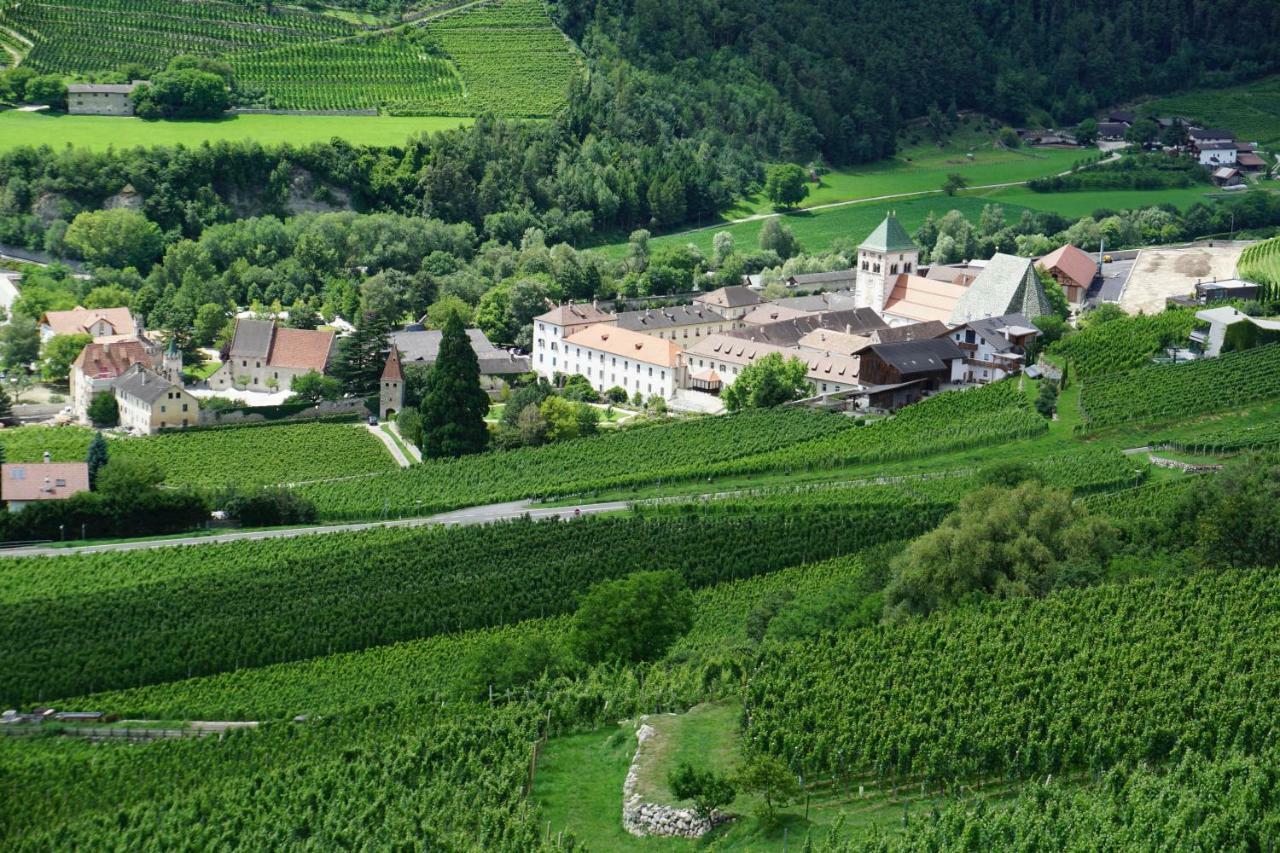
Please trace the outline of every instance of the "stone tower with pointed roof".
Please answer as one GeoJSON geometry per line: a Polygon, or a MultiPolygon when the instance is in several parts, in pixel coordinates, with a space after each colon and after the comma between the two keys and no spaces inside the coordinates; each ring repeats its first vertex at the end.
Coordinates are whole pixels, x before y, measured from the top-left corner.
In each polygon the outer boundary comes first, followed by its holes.
{"type": "Polygon", "coordinates": [[[181,353],[177,346],[177,338],[171,335],[162,358],[160,374],[170,382],[180,386],[184,384],[182,370],[183,362],[181,353]]]}
{"type": "Polygon", "coordinates": [[[856,260],[855,307],[868,307],[878,312],[883,310],[887,297],[892,291],[894,282],[900,274],[913,274],[918,264],[918,248],[891,211],[880,224],[859,246],[856,260]]]}
{"type": "Polygon", "coordinates": [[[402,410],[404,399],[404,378],[399,354],[396,347],[392,346],[389,353],[381,376],[380,383],[379,416],[384,420],[390,415],[396,414],[402,410]]]}

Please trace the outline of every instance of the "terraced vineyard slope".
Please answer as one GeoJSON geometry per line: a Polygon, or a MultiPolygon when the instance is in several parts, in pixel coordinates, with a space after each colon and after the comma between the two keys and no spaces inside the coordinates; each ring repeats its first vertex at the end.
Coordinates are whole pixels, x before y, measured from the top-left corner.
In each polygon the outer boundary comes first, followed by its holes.
{"type": "Polygon", "coordinates": [[[500,0],[454,4],[448,9],[428,9],[408,24],[384,28],[358,24],[336,16],[294,8],[180,0],[35,0],[0,5],[0,43],[5,61],[20,61],[40,73],[85,75],[114,70],[127,62],[158,69],[179,53],[214,56],[231,63],[241,88],[262,91],[271,107],[301,110],[351,110],[375,108],[392,114],[475,115],[487,112],[532,117],[549,115],[562,104],[570,77],[578,71],[578,49],[552,24],[543,0],[500,0]],[[82,35],[88,30],[97,35],[88,43],[82,35]]]}

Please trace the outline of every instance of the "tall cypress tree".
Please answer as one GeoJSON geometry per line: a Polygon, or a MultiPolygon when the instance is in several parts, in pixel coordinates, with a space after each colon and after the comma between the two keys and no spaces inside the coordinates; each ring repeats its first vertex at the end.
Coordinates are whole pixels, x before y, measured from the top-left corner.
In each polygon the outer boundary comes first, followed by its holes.
{"type": "Polygon", "coordinates": [[[428,376],[420,410],[422,418],[423,450],[429,457],[459,456],[484,450],[488,442],[488,432],[484,419],[489,407],[489,398],[481,386],[478,360],[468,338],[462,321],[457,313],[452,313],[445,324],[437,358],[428,376]]]}
{"type": "Polygon", "coordinates": [[[97,432],[89,446],[87,456],[88,475],[90,488],[92,490],[96,489],[97,476],[101,468],[105,466],[109,460],[109,453],[107,444],[101,432],[97,432]]]}

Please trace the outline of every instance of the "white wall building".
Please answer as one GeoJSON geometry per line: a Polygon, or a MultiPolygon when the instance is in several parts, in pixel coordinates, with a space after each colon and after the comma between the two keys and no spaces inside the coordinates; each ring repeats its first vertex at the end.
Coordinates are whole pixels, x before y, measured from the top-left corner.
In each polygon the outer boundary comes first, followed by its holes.
{"type": "Polygon", "coordinates": [[[681,347],[675,342],[605,324],[596,324],[575,333],[564,339],[558,353],[564,375],[580,374],[585,377],[594,389],[602,393],[614,387],[622,387],[630,396],[639,391],[645,398],[654,395],[670,400],[685,383],[681,347]]]}
{"type": "Polygon", "coordinates": [[[569,304],[559,306],[533,319],[532,369],[540,376],[553,381],[556,373],[571,375],[576,371],[567,369],[564,348],[565,339],[596,324],[614,324],[615,316],[598,309],[595,304],[569,304]]]}
{"type": "Polygon", "coordinates": [[[855,307],[869,307],[878,312],[883,312],[887,300],[900,274],[912,275],[918,265],[919,251],[905,230],[891,212],[881,223],[859,246],[856,264],[855,307]]]}
{"type": "Polygon", "coordinates": [[[806,363],[806,377],[813,385],[815,393],[820,394],[851,390],[858,387],[859,358],[832,353],[820,353],[722,335],[711,335],[696,343],[684,352],[684,363],[688,378],[688,387],[698,391],[718,392],[733,384],[744,369],[757,359],[774,352],[780,353],[784,359],[798,358],[806,363]]]}

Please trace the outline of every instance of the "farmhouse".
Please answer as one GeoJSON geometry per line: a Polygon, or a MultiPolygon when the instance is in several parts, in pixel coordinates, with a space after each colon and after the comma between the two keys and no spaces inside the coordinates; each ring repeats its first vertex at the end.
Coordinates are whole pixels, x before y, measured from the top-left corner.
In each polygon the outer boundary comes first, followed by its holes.
{"type": "Polygon", "coordinates": [[[1015,313],[996,318],[988,318],[971,321],[950,331],[949,336],[964,353],[964,359],[952,362],[951,382],[986,384],[1021,372],[1025,365],[1026,349],[1041,333],[1023,315],[1015,313]]]}
{"type": "Polygon", "coordinates": [[[1236,158],[1236,165],[1239,169],[1251,173],[1262,172],[1266,167],[1266,161],[1256,153],[1255,146],[1250,143],[1236,142],[1237,153],[1236,158]]]}
{"type": "Polygon", "coordinates": [[[694,298],[694,303],[715,311],[729,320],[739,320],[753,308],[767,301],[760,295],[746,287],[738,285],[719,288],[694,298]]]}
{"type": "Polygon", "coordinates": [[[645,396],[655,395],[667,399],[673,398],[677,389],[683,387],[683,365],[680,346],[674,342],[607,324],[597,324],[577,332],[563,340],[562,361],[565,375],[582,374],[597,391],[603,392],[615,386],[621,387],[631,395],[638,392],[645,396]]]}
{"type": "Polygon", "coordinates": [[[272,320],[237,319],[232,340],[223,354],[223,364],[209,379],[210,386],[216,389],[239,388],[260,391],[289,390],[294,378],[309,372],[324,373],[335,348],[335,332],[280,328],[272,320]]]}
{"type": "Polygon", "coordinates": [[[1067,244],[1040,258],[1036,264],[1046,270],[1063,289],[1069,303],[1075,305],[1083,303],[1090,287],[1099,274],[1099,264],[1095,258],[1074,245],[1067,244]]]}
{"type": "Polygon", "coordinates": [[[134,90],[148,81],[136,80],[126,84],[98,84],[72,83],[67,86],[68,114],[132,116],[135,112],[131,96],[134,90]]]}
{"type": "Polygon", "coordinates": [[[137,434],[152,434],[166,428],[181,428],[198,425],[200,413],[198,400],[180,385],[140,364],[135,364],[112,383],[119,410],[120,425],[137,434]]]}
{"type": "Polygon", "coordinates": [[[1228,141],[1215,141],[1200,144],[1196,146],[1197,153],[1200,164],[1206,166],[1218,166],[1226,164],[1235,164],[1238,153],[1234,142],[1228,141]]]}
{"type": "Polygon", "coordinates": [[[58,335],[87,334],[96,340],[130,338],[137,338],[142,332],[142,324],[127,307],[87,309],[80,306],[70,310],[47,312],[41,316],[39,324],[42,343],[58,335]]]}
{"type": "Polygon", "coordinates": [[[7,463],[0,465],[0,500],[4,501],[10,511],[17,511],[31,503],[50,500],[63,500],[77,493],[89,490],[88,466],[86,462],[63,463],[51,463],[49,452],[45,452],[43,463],[7,463]]]}
{"type": "Polygon", "coordinates": [[[621,328],[671,340],[684,340],[727,331],[734,327],[735,323],[711,308],[698,304],[622,312],[616,315],[616,325],[621,328]]]}
{"type": "Polygon", "coordinates": [[[863,350],[860,356],[860,376],[865,386],[893,386],[909,383],[921,383],[924,389],[935,390],[951,379],[954,363],[964,360],[965,354],[954,341],[948,338],[878,344],[863,350]]]}
{"type": "Polygon", "coordinates": [[[858,359],[836,354],[821,354],[723,335],[715,335],[697,342],[685,352],[685,362],[688,373],[688,385],[693,390],[718,393],[733,383],[744,368],[753,363],[756,359],[775,352],[788,359],[798,358],[806,363],[806,377],[813,385],[816,393],[830,393],[855,389],[858,385],[858,359]]]}
{"type": "Polygon", "coordinates": [[[532,362],[533,370],[539,375],[550,380],[554,379],[556,373],[573,373],[565,369],[563,343],[565,339],[595,324],[614,324],[615,316],[599,309],[595,304],[576,304],[570,303],[556,307],[534,319],[532,362]]]}

